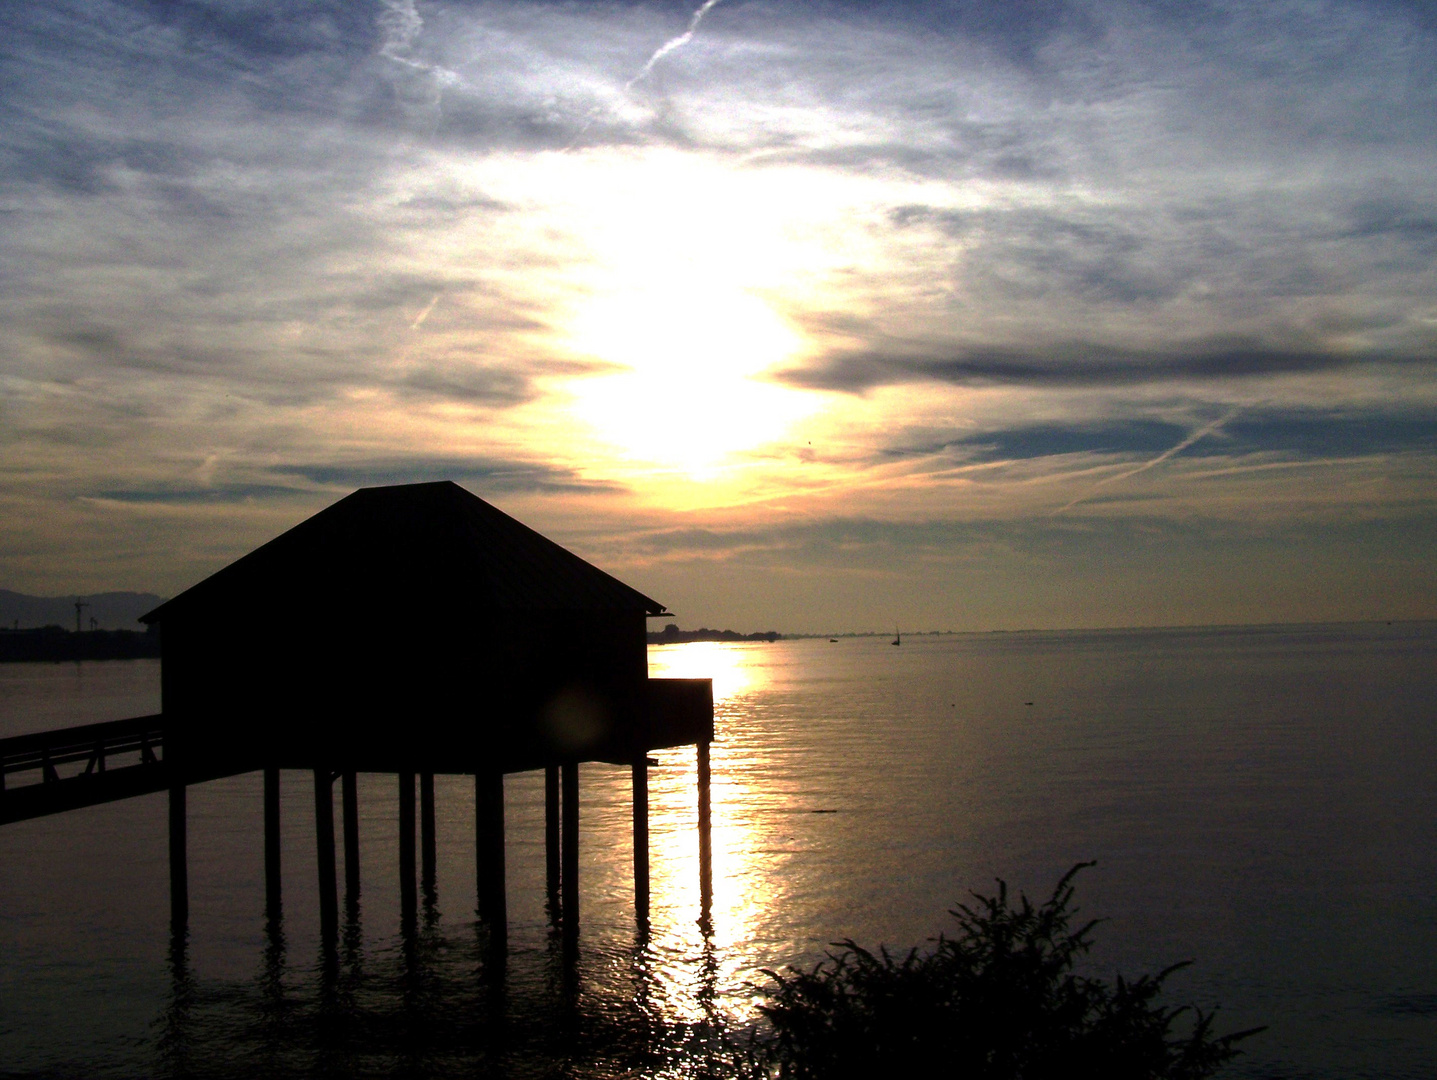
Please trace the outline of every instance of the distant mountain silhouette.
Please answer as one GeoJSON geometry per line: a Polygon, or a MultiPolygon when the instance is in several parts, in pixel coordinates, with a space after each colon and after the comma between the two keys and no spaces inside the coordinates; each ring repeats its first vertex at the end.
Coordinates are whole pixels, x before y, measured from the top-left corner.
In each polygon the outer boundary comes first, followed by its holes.
{"type": "Polygon", "coordinates": [[[0,589],[0,627],[11,628],[18,624],[21,629],[56,625],[73,630],[75,626],[75,604],[78,599],[88,605],[82,611],[82,629],[90,630],[90,618],[94,618],[98,629],[145,631],[145,627],[138,621],[140,616],[163,602],[164,598],[156,594],[122,591],[48,597],[36,596],[0,589]]]}

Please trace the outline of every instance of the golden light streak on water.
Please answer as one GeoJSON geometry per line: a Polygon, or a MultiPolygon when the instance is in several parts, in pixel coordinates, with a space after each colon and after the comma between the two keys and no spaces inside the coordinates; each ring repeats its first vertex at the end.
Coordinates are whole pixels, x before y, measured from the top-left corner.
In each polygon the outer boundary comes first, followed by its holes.
{"type": "MultiPolygon", "coordinates": [[[[766,846],[757,826],[753,808],[772,801],[752,784],[757,773],[747,741],[727,739],[740,715],[752,710],[755,696],[768,690],[772,669],[766,644],[698,642],[650,648],[650,676],[714,679],[716,739],[711,748],[712,898],[708,922],[702,919],[697,837],[697,760],[695,750],[686,747],[654,754],[662,764],[650,771],[652,948],[661,984],[680,992],[667,1002],[673,1018],[696,1022],[712,1015],[715,988],[762,980],[760,973],[745,963],[752,955],[747,947],[766,909],[782,902],[783,880],[762,872],[766,846]]],[[[730,997],[725,1009],[732,1020],[734,1002],[730,997]]]]}
{"type": "Polygon", "coordinates": [[[712,678],[714,702],[717,707],[743,696],[759,693],[768,688],[769,669],[765,662],[764,649],[766,643],[691,642],[682,644],[652,647],[648,650],[650,678],[712,678]]]}

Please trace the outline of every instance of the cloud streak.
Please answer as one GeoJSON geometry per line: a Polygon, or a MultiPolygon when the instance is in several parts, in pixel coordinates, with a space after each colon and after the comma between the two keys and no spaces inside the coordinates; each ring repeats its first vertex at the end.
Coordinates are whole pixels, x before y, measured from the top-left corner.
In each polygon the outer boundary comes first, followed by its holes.
{"type": "Polygon", "coordinates": [[[804,367],[783,370],[775,378],[803,388],[856,393],[895,383],[930,381],[966,386],[1000,385],[1061,388],[1129,386],[1142,383],[1221,382],[1287,375],[1311,375],[1369,365],[1390,365],[1419,369],[1431,366],[1432,357],[1369,351],[1362,354],[1333,347],[1279,347],[1248,340],[1217,339],[1177,347],[1157,345],[1148,350],[1083,342],[1027,347],[987,347],[946,355],[925,355],[920,351],[840,352],[804,367]]]}
{"type": "Polygon", "coordinates": [[[433,297],[418,314],[410,325],[410,329],[416,331],[422,326],[439,302],[443,293],[437,292],[433,297]]]}
{"type": "Polygon", "coordinates": [[[629,91],[651,73],[657,63],[673,52],[687,45],[693,38],[704,16],[722,1],[720,0],[705,0],[702,4],[694,11],[684,32],[669,39],[653,52],[642,67],[624,86],[625,91],[629,91]]]}
{"type": "Polygon", "coordinates": [[[1091,498],[1101,489],[1152,469],[1187,449],[1205,437],[1217,431],[1238,414],[1239,410],[1235,409],[1225,415],[1199,428],[1162,453],[1135,466],[1097,481],[1087,492],[1074,498],[1054,511],[1054,516],[1062,515],[1075,506],[1091,498]]]}

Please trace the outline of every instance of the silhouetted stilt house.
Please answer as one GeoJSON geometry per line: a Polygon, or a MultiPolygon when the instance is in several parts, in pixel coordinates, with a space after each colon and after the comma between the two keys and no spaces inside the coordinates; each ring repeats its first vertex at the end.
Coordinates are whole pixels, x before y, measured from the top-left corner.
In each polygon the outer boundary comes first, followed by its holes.
{"type": "Polygon", "coordinates": [[[709,896],[708,746],[713,734],[711,681],[648,679],[645,619],[666,613],[664,607],[450,482],[360,489],[143,616],[161,629],[162,715],[163,763],[170,793],[172,910],[177,922],[186,918],[185,785],[243,771],[264,769],[267,896],[277,912],[280,892],[278,770],[314,773],[321,917],[327,932],[338,922],[332,783],[341,776],[347,887],[357,893],[357,772],[386,772],[399,776],[401,897],[406,916],[415,908],[415,782],[418,778],[423,873],[432,884],[434,869],[433,774],[475,775],[479,913],[503,936],[504,920],[503,775],[521,770],[546,769],[546,835],[551,896],[568,932],[577,929],[578,764],[590,760],[628,765],[633,769],[636,908],[642,918],[648,910],[647,753],[692,743],[698,747],[702,893],[709,896]]]}

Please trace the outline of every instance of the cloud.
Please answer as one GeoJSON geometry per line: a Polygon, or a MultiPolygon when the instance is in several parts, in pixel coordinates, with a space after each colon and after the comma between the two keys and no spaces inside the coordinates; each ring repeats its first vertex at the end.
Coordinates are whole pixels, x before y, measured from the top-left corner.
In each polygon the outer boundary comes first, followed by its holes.
{"type": "Polygon", "coordinates": [[[298,494],[295,488],[269,484],[230,484],[219,486],[195,486],[175,484],[143,486],[97,490],[79,498],[126,504],[155,505],[234,504],[264,499],[268,501],[298,494]]]}
{"type": "Polygon", "coordinates": [[[461,364],[452,364],[444,366],[431,365],[407,372],[398,381],[397,385],[404,393],[423,395],[447,401],[494,406],[516,405],[533,398],[536,393],[529,380],[521,373],[502,368],[487,368],[461,364]]]}
{"type": "Polygon", "coordinates": [[[965,460],[990,461],[1039,458],[1073,454],[1139,454],[1160,452],[1183,438],[1187,429],[1169,421],[1150,419],[1121,419],[1088,425],[1068,424],[1043,424],[963,434],[938,441],[889,447],[883,453],[897,457],[920,456],[951,452],[962,456],[965,460]]]}
{"type": "Polygon", "coordinates": [[[1159,418],[1112,418],[1083,423],[1045,423],[960,432],[890,445],[873,457],[873,461],[946,455],[965,462],[991,463],[1069,456],[1150,459],[1184,443],[1183,456],[1234,459],[1252,457],[1302,459],[1346,458],[1392,454],[1419,454],[1437,451],[1437,413],[1255,408],[1232,414],[1229,410],[1215,427],[1211,418],[1190,425],[1159,418]],[[1196,430],[1203,430],[1203,439],[1187,442],[1196,430]]]}
{"type": "Polygon", "coordinates": [[[619,492],[621,488],[612,482],[586,479],[572,470],[539,462],[501,459],[477,455],[440,457],[408,456],[381,457],[358,460],[277,466],[269,470],[277,475],[292,477],[330,488],[348,489],[365,486],[423,482],[446,479],[470,486],[479,492],[521,493],[525,492],[606,494],[619,492]]]}
{"type": "Polygon", "coordinates": [[[611,482],[586,479],[572,470],[540,462],[484,456],[448,456],[398,455],[261,466],[251,464],[229,465],[230,478],[213,479],[214,461],[207,461],[200,472],[209,474],[200,484],[186,478],[147,481],[78,491],[77,498],[135,505],[221,505],[292,498],[311,499],[316,489],[346,491],[365,486],[451,480],[469,485],[481,493],[613,494],[623,490],[611,482]]]}
{"type": "Polygon", "coordinates": [[[1312,410],[1261,410],[1256,413],[1243,415],[1224,425],[1220,434],[1209,444],[1209,452],[1232,456],[1257,453],[1278,454],[1310,459],[1392,454],[1437,453],[1437,413],[1424,415],[1407,412],[1349,414],[1312,410]]]}
{"type": "MultiPolygon", "coordinates": [[[[1258,540],[1306,540],[1311,526],[1265,516],[1224,522],[1222,541],[1216,542],[1209,522],[1141,514],[1019,521],[987,519],[965,521],[933,516],[905,519],[845,516],[814,521],[720,530],[675,529],[650,532],[634,539],[631,549],[676,564],[749,562],[790,567],[827,567],[848,572],[895,571],[921,555],[948,564],[980,566],[1000,551],[1006,560],[1033,565],[1107,561],[1120,562],[1119,551],[1154,550],[1169,544],[1180,550],[1213,552],[1228,543],[1258,540]]],[[[1430,546],[1431,540],[1420,535],[1423,527],[1434,520],[1434,506],[1408,507],[1383,517],[1402,532],[1415,552],[1430,546]]],[[[1321,526],[1339,533],[1374,533],[1382,528],[1371,516],[1344,520],[1327,516],[1321,526]]],[[[1119,496],[1129,503],[1140,503],[1152,497],[1140,494],[1119,496]]]]}
{"type": "Polygon", "coordinates": [[[981,348],[947,354],[840,352],[805,367],[786,370],[775,375],[781,382],[805,388],[860,393],[880,385],[932,380],[961,385],[998,385],[1065,388],[1082,387],[1100,388],[1152,383],[1227,381],[1278,375],[1311,374],[1348,369],[1362,365],[1431,366],[1430,358],[1376,354],[1354,354],[1331,348],[1283,348],[1245,339],[1217,339],[1143,350],[1102,346],[1084,342],[1062,343],[1045,348],[981,348]]]}
{"type": "MultiPolygon", "coordinates": [[[[779,0],[723,5],[689,38],[701,0],[601,4],[426,0],[276,6],[250,1],[61,0],[8,11],[0,140],[0,432],[8,451],[0,497],[29,500],[10,528],[34,552],[79,550],[34,522],[71,522],[77,496],[217,526],[207,543],[240,544],[234,522],[357,484],[452,476],[530,496],[560,523],[570,495],[601,493],[605,514],[653,523],[648,553],[715,551],[754,565],[777,551],[821,551],[829,569],[850,557],[883,575],[884,516],[931,515],[899,548],[919,560],[1001,544],[1022,519],[1073,534],[1110,514],[1133,522],[1385,514],[1418,505],[1430,472],[1437,347],[1437,22],[1421,3],[1206,3],[779,0]],[[607,292],[662,297],[746,296],[794,333],[793,359],[774,378],[810,395],[794,426],[698,481],[602,444],[566,411],[599,365],[575,327],[592,315],[618,367],[630,328],[604,316],[607,292]],[[1153,461],[1239,405],[1232,419],[1054,524],[1044,516],[1103,476],[1153,461]],[[765,507],[781,502],[808,534],[764,526],[765,507]],[[963,522],[1003,521],[1009,532],[963,533],[963,522]]],[[[667,394],[662,419],[678,443],[692,432],[667,394]]],[[[677,367],[686,353],[683,333],[665,326],[677,367]]],[[[105,539],[74,563],[100,566],[105,539]]]]}

